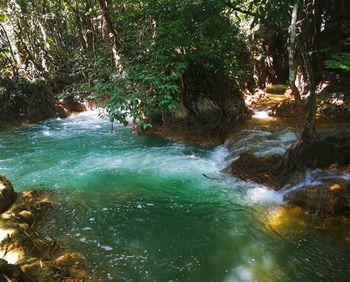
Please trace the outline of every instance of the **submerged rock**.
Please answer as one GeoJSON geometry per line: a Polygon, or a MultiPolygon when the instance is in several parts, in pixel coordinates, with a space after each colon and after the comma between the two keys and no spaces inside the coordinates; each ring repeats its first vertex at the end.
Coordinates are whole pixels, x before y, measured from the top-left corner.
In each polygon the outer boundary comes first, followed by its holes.
{"type": "Polygon", "coordinates": [[[4,212],[8,209],[9,209],[16,199],[17,195],[12,185],[5,177],[0,175],[0,214],[4,212]]]}
{"type": "Polygon", "coordinates": [[[57,239],[51,237],[47,231],[55,221],[56,216],[55,202],[59,199],[57,194],[53,192],[38,190],[34,190],[21,193],[10,209],[1,215],[2,227],[5,237],[0,243],[0,252],[4,254],[4,258],[18,265],[9,265],[4,262],[0,261],[0,281],[33,281],[37,282],[56,281],[94,281],[91,273],[88,269],[84,257],[78,253],[70,252],[70,248],[57,239]],[[11,280],[1,280],[3,272],[11,280]],[[24,272],[25,278],[21,278],[24,272]]]}
{"type": "Polygon", "coordinates": [[[18,213],[18,214],[23,220],[25,222],[29,223],[33,221],[33,216],[31,212],[26,210],[24,210],[18,213]]]}

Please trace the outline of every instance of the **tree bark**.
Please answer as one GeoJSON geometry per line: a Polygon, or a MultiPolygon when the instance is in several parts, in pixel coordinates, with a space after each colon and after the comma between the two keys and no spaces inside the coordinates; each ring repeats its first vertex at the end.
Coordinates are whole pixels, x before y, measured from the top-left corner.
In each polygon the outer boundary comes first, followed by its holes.
{"type": "Polygon", "coordinates": [[[315,77],[310,56],[307,51],[306,47],[302,40],[297,39],[297,44],[302,55],[309,86],[309,96],[307,102],[307,111],[303,122],[302,129],[299,137],[304,143],[308,143],[313,141],[315,137],[316,133],[315,129],[316,113],[317,107],[316,86],[315,77]]]}
{"type": "Polygon", "coordinates": [[[300,93],[295,83],[296,77],[295,57],[297,46],[296,41],[297,35],[296,24],[297,26],[298,4],[297,2],[293,7],[291,24],[290,25],[290,31],[289,44],[287,48],[288,52],[289,64],[289,85],[290,87],[295,100],[296,107],[298,114],[299,117],[302,112],[302,102],[300,93]]]}
{"type": "MultiPolygon", "coordinates": [[[[293,8],[292,18],[290,30],[290,45],[288,48],[289,53],[290,81],[291,88],[294,87],[297,89],[294,82],[295,80],[295,69],[293,68],[294,64],[294,56],[297,49],[301,54],[307,78],[309,89],[309,96],[307,102],[306,114],[304,111],[299,112],[301,122],[299,126],[300,130],[296,141],[286,152],[278,168],[279,172],[285,175],[288,175],[298,169],[300,162],[299,156],[304,147],[314,141],[316,136],[315,124],[316,116],[316,84],[311,59],[304,42],[297,36],[296,31],[297,12],[298,8],[296,3],[293,8]]],[[[301,110],[301,103],[299,109],[301,110]]]]}
{"type": "Polygon", "coordinates": [[[109,8],[109,0],[98,0],[99,5],[101,9],[103,18],[106,24],[108,32],[109,32],[109,36],[111,39],[111,45],[113,56],[113,61],[114,65],[117,69],[119,74],[121,75],[123,74],[123,70],[122,63],[121,64],[122,57],[118,50],[121,46],[121,44],[118,31],[111,20],[109,8]]]}

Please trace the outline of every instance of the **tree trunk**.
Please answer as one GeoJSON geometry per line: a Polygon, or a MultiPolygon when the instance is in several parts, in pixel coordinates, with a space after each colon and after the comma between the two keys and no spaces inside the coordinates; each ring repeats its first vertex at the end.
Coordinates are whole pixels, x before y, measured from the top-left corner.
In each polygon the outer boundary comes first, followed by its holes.
{"type": "Polygon", "coordinates": [[[297,22],[298,8],[298,4],[296,3],[293,7],[291,24],[290,25],[290,35],[288,48],[289,68],[289,85],[291,89],[293,95],[295,99],[296,108],[298,113],[299,117],[302,112],[302,105],[301,96],[299,91],[295,83],[296,77],[296,73],[295,60],[296,48],[297,50],[296,43],[297,32],[296,28],[297,22]]]}
{"type": "Polygon", "coordinates": [[[111,19],[109,11],[109,0],[98,0],[99,5],[101,9],[103,18],[106,24],[107,30],[109,32],[109,36],[111,39],[111,45],[113,57],[113,61],[114,65],[117,69],[119,74],[121,75],[123,74],[123,70],[122,63],[121,64],[122,57],[118,50],[121,46],[117,29],[115,28],[111,19]]]}
{"type": "Polygon", "coordinates": [[[309,87],[309,96],[307,102],[307,110],[306,115],[303,121],[302,130],[300,134],[299,139],[303,140],[304,143],[308,143],[314,140],[316,134],[315,130],[316,112],[317,108],[316,93],[316,84],[312,65],[310,56],[307,51],[305,45],[299,38],[297,41],[303,60],[305,67],[305,69],[307,76],[309,87]]]}
{"type": "Polygon", "coordinates": [[[295,51],[297,50],[301,53],[305,71],[306,72],[309,89],[309,96],[307,102],[307,106],[306,113],[300,110],[299,114],[301,118],[300,127],[299,125],[300,130],[298,133],[298,138],[294,144],[287,150],[278,168],[279,172],[285,175],[288,175],[301,168],[302,164],[299,156],[304,147],[315,140],[316,133],[315,129],[316,111],[316,85],[310,56],[304,43],[301,39],[297,37],[296,31],[297,9],[298,11],[297,4],[293,7],[292,21],[290,31],[290,45],[288,48],[289,54],[290,78],[291,89],[293,85],[297,89],[293,80],[295,80],[295,73],[293,68],[295,51]]]}

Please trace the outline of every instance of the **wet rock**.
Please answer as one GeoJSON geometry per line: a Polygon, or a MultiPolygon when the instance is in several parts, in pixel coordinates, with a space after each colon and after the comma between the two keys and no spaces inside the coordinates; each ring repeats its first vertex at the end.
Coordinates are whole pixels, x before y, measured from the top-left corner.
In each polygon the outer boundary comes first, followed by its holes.
{"type": "Polygon", "coordinates": [[[22,221],[28,222],[32,222],[33,220],[33,216],[31,212],[26,210],[23,210],[17,214],[24,220],[22,221]]]}
{"type": "Polygon", "coordinates": [[[306,187],[289,193],[285,195],[284,200],[288,202],[289,204],[299,206],[305,209],[308,213],[322,217],[327,216],[350,215],[350,184],[335,183],[324,186],[325,185],[314,187],[306,187]]]}
{"type": "Polygon", "coordinates": [[[56,281],[60,281],[59,277],[69,277],[69,273],[64,269],[52,269],[52,268],[49,262],[43,261],[39,259],[34,259],[26,263],[22,267],[24,272],[27,276],[31,278],[31,281],[43,282],[46,281],[55,281],[55,278],[57,278],[56,281]]]}
{"type": "Polygon", "coordinates": [[[275,174],[276,168],[278,164],[281,160],[283,156],[276,155],[265,157],[257,157],[253,154],[249,153],[242,153],[238,159],[232,163],[229,167],[224,170],[224,172],[233,174],[246,181],[250,181],[262,184],[268,186],[272,188],[279,187],[281,182],[281,178],[275,174]]]}
{"type": "MultiPolygon", "coordinates": [[[[285,160],[283,156],[277,155],[266,157],[258,157],[251,153],[242,153],[239,158],[230,165],[224,172],[232,174],[239,177],[244,180],[256,182],[272,188],[278,190],[287,184],[295,183],[303,178],[307,170],[316,168],[327,169],[332,167],[338,170],[345,170],[350,164],[350,128],[345,127],[332,130],[325,131],[319,134],[313,142],[301,146],[294,152],[290,162],[288,162],[290,169],[284,171],[281,160],[285,160]]],[[[235,144],[229,144],[231,147],[235,144]]]]}
{"type": "Polygon", "coordinates": [[[26,282],[30,281],[25,275],[22,271],[20,267],[16,265],[10,264],[5,260],[4,259],[0,259],[0,280],[1,282],[3,281],[22,282],[26,282]]]}
{"type": "Polygon", "coordinates": [[[20,223],[19,226],[22,230],[28,230],[29,229],[29,225],[26,223],[20,223]]]}
{"type": "Polygon", "coordinates": [[[64,99],[63,102],[64,107],[70,112],[82,112],[87,110],[86,106],[80,102],[76,100],[72,97],[68,97],[64,99]]]}
{"type": "Polygon", "coordinates": [[[249,116],[249,112],[245,104],[242,93],[236,85],[221,71],[208,71],[200,65],[190,65],[184,77],[181,104],[176,110],[162,116],[161,121],[168,130],[179,132],[179,134],[187,131],[193,134],[198,134],[198,133],[210,135],[224,134],[233,129],[235,125],[244,120],[249,116]]]}
{"type": "Polygon", "coordinates": [[[2,213],[4,212],[11,207],[11,205],[15,202],[17,195],[12,185],[4,176],[0,176],[0,213],[2,213]]]}
{"type": "Polygon", "coordinates": [[[59,119],[60,118],[63,118],[68,117],[71,112],[66,108],[64,102],[60,100],[56,99],[55,104],[58,114],[59,119]]]}
{"type": "Polygon", "coordinates": [[[315,141],[302,147],[298,155],[297,163],[299,163],[298,167],[305,168],[326,168],[333,164],[336,164],[340,166],[346,166],[350,164],[350,128],[337,128],[339,129],[330,130],[322,133],[317,137],[315,141]]]}
{"type": "Polygon", "coordinates": [[[290,100],[286,100],[272,107],[271,108],[269,111],[269,115],[275,117],[284,118],[288,118],[295,117],[296,113],[296,106],[294,101],[290,100]]]}
{"type": "Polygon", "coordinates": [[[284,94],[288,88],[288,86],[286,85],[268,85],[270,86],[266,86],[265,91],[266,93],[277,94],[284,94]]]}

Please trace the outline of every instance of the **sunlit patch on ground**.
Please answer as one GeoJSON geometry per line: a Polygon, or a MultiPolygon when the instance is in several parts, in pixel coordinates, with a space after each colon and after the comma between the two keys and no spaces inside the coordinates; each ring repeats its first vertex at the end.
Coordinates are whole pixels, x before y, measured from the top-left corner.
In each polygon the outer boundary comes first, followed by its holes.
{"type": "Polygon", "coordinates": [[[11,239],[14,234],[15,234],[16,230],[11,228],[0,228],[0,251],[1,255],[0,258],[4,259],[9,262],[7,263],[14,264],[15,264],[19,262],[24,256],[23,252],[19,249],[11,249],[9,240],[11,239]]]}
{"type": "Polygon", "coordinates": [[[6,239],[9,237],[10,237],[14,234],[15,230],[16,229],[10,229],[0,228],[0,243],[1,243],[6,239]]]}
{"type": "Polygon", "coordinates": [[[272,119],[274,118],[270,117],[267,111],[255,111],[253,116],[252,117],[252,118],[259,119],[272,119]]]}
{"type": "MultiPolygon", "coordinates": [[[[4,259],[9,263],[12,264],[16,264],[22,260],[24,256],[24,253],[16,249],[17,250],[12,250],[7,252],[5,256],[1,257],[4,259]]],[[[3,251],[2,248],[1,251],[3,251]]]]}

